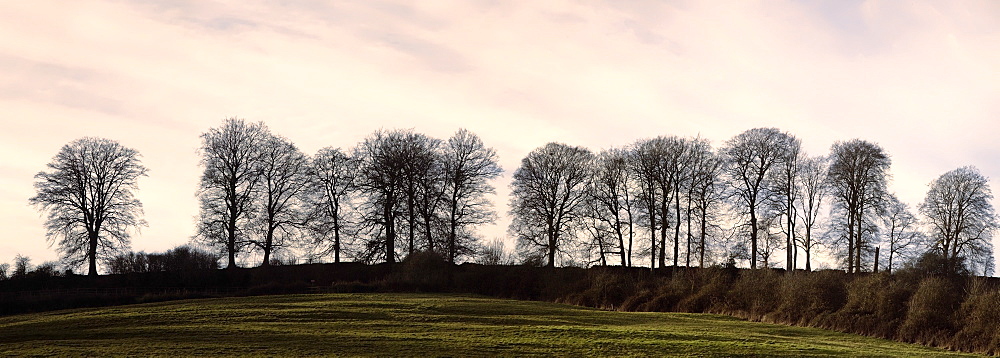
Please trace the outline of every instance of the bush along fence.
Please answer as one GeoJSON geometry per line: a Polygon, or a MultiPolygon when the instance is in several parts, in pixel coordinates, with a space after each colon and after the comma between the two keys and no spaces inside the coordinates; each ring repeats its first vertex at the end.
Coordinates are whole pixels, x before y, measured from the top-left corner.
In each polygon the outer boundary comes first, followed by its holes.
{"type": "Polygon", "coordinates": [[[664,311],[723,314],[756,321],[821,328],[963,351],[991,354],[1000,354],[1000,286],[998,279],[957,275],[937,275],[905,269],[893,274],[848,274],[841,271],[795,272],[768,269],[750,270],[730,268],[666,268],[660,269],[611,267],[577,268],[553,268],[467,264],[455,266],[440,260],[416,255],[400,264],[371,266],[353,263],[277,266],[248,269],[207,270],[113,275],[93,277],[75,276],[0,282],[0,314],[189,298],[292,293],[373,292],[438,292],[479,294],[493,297],[549,301],[619,311],[664,311]]]}

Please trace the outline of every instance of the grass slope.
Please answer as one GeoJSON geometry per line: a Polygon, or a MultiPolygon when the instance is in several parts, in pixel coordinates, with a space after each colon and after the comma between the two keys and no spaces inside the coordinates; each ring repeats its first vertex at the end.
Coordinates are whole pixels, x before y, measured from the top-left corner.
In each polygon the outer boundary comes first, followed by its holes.
{"type": "Polygon", "coordinates": [[[332,294],[251,297],[193,300],[92,309],[82,309],[4,317],[0,318],[0,355],[106,356],[111,355],[148,356],[232,355],[291,356],[314,355],[385,356],[724,356],[955,356],[960,354],[901,343],[815,329],[747,322],[724,316],[700,314],[610,312],[559,304],[493,299],[455,295],[409,294],[332,294]]]}

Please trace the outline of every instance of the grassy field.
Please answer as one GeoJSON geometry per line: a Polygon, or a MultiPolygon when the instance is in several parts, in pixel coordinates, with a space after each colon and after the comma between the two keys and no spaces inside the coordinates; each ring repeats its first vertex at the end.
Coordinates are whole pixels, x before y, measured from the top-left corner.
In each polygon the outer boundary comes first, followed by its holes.
{"type": "Polygon", "coordinates": [[[454,295],[406,294],[334,294],[249,297],[193,300],[0,317],[0,355],[103,356],[115,355],[148,356],[234,355],[289,356],[338,355],[355,356],[809,356],[950,356],[959,354],[906,344],[821,330],[747,322],[724,316],[700,314],[610,312],[557,304],[494,299],[454,295]]]}

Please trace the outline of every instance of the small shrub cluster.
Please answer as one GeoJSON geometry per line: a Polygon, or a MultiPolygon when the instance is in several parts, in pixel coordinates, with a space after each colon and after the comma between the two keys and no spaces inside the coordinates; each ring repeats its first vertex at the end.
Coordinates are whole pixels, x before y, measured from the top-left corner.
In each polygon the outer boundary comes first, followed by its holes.
{"type": "Polygon", "coordinates": [[[219,258],[216,254],[186,246],[180,246],[162,253],[128,252],[115,256],[109,260],[108,267],[111,274],[144,273],[144,272],[185,271],[215,269],[219,268],[218,264],[219,258]]]}

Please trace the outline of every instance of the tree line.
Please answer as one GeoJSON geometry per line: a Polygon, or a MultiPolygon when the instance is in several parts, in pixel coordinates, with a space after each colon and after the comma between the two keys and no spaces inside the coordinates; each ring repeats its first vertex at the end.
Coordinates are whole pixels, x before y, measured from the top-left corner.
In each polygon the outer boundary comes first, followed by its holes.
{"type": "MultiPolygon", "coordinates": [[[[988,181],[975,167],[961,167],[943,174],[932,182],[923,202],[917,206],[920,216],[888,190],[890,157],[878,144],[858,139],[835,142],[827,154],[808,155],[795,135],[772,128],[753,128],[735,136],[716,149],[707,139],[661,136],[598,152],[561,143],[549,143],[528,153],[514,173],[509,208],[512,221],[508,231],[516,240],[521,261],[538,265],[608,265],[661,267],[723,265],[812,270],[817,249],[824,248],[846,272],[891,270],[921,255],[935,255],[949,271],[965,269],[988,275],[993,270],[992,235],[998,226],[988,181]]],[[[300,151],[290,140],[271,132],[264,123],[231,118],[201,135],[200,213],[194,242],[219,250],[229,267],[236,267],[238,258],[254,252],[266,267],[280,251],[320,260],[394,263],[416,252],[432,252],[453,263],[486,256],[498,262],[497,243],[484,244],[475,229],[497,218],[488,196],[496,192],[492,182],[502,174],[496,152],[464,128],[445,141],[409,130],[377,130],[350,149],[327,147],[310,156],[300,151]]],[[[133,197],[137,179],[147,174],[137,152],[108,139],[84,138],[67,144],[36,178],[37,195],[29,201],[45,213],[48,241],[57,244],[66,266],[86,266],[95,275],[98,262],[107,263],[127,250],[133,229],[143,225],[141,203],[133,197]]]]}
{"type": "Polygon", "coordinates": [[[799,138],[774,128],[754,128],[734,136],[716,149],[706,139],[661,136],[594,153],[586,148],[552,142],[529,153],[514,174],[510,232],[518,238],[520,251],[554,266],[558,255],[572,261],[574,253],[589,260],[584,264],[637,266],[633,259],[648,258],[648,267],[704,266],[713,263],[748,263],[750,268],[771,267],[783,260],[785,270],[811,270],[816,247],[823,246],[847,272],[877,271],[880,266],[889,271],[924,254],[938,256],[948,272],[966,269],[989,275],[993,271],[992,235],[998,226],[987,179],[971,165],[950,171],[931,182],[929,192],[917,208],[924,218],[920,221],[909,206],[887,190],[891,160],[883,148],[874,143],[857,139],[835,142],[827,154],[811,156],[802,150],[799,138]]]}

